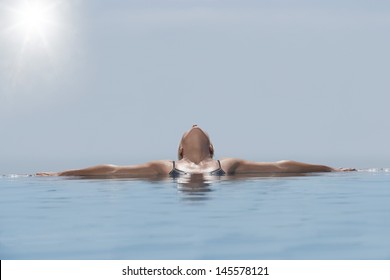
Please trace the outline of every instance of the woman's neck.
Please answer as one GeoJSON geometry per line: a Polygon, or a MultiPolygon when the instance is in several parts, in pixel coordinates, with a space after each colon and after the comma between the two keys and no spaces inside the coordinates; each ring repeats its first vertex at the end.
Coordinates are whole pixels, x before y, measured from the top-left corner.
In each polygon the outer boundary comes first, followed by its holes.
{"type": "Polygon", "coordinates": [[[210,153],[189,153],[184,155],[183,156],[183,160],[199,165],[200,163],[212,160],[210,153]]]}

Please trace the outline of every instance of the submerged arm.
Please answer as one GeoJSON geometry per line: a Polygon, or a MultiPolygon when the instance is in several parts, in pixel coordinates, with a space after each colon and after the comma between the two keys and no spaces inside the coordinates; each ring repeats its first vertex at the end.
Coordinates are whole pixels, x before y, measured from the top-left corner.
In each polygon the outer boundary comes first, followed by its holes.
{"type": "Polygon", "coordinates": [[[324,165],[311,164],[299,162],[294,161],[286,160],[275,162],[255,162],[237,159],[228,159],[223,162],[227,172],[231,174],[258,173],[299,173],[322,172],[349,171],[353,171],[355,169],[340,169],[331,167],[324,165]]]}
{"type": "Polygon", "coordinates": [[[35,174],[41,176],[144,176],[167,175],[169,172],[170,165],[165,161],[154,161],[138,165],[122,166],[113,165],[109,164],[99,165],[81,169],[77,169],[64,171],[60,172],[43,172],[35,174]]]}

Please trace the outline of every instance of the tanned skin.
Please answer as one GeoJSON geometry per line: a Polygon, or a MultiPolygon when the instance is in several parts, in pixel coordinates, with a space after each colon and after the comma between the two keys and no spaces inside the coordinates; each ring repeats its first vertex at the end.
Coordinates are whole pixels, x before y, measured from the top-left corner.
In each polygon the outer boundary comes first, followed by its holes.
{"type": "MultiPolygon", "coordinates": [[[[175,161],[176,168],[190,174],[201,174],[208,173],[219,168],[218,161],[213,159],[214,152],[214,148],[207,133],[203,131],[199,126],[193,125],[191,129],[184,134],[180,142],[178,152],[178,161],[175,161]]],[[[324,165],[310,164],[288,160],[284,160],[275,162],[257,162],[234,158],[226,158],[220,160],[221,166],[227,175],[260,174],[281,174],[296,173],[329,172],[354,171],[356,169],[348,168],[335,168],[324,165]]],[[[138,177],[167,176],[172,171],[173,165],[173,160],[159,160],[137,165],[120,166],[109,164],[99,165],[81,169],[76,169],[59,172],[42,172],[35,174],[39,176],[101,176],[124,177],[138,177]]]]}

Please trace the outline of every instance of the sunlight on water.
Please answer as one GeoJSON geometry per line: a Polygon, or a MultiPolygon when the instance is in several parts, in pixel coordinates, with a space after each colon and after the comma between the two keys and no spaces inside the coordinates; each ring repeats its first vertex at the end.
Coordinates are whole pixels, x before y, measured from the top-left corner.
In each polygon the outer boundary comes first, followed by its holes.
{"type": "Polygon", "coordinates": [[[386,173],[390,172],[390,168],[369,168],[367,169],[363,169],[359,171],[373,172],[376,173],[382,172],[386,172],[386,173]]]}
{"type": "Polygon", "coordinates": [[[1,175],[1,177],[8,178],[20,178],[27,177],[31,177],[34,175],[22,174],[8,174],[6,175],[1,175]]]}

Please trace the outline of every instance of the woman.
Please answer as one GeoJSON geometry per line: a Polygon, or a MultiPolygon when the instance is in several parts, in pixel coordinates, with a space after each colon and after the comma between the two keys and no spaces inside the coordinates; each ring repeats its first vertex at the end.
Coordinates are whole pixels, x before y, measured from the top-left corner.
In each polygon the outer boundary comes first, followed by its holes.
{"type": "Polygon", "coordinates": [[[91,176],[144,177],[169,175],[174,177],[187,174],[203,174],[220,176],[223,175],[248,174],[273,173],[298,173],[321,172],[348,171],[352,171],[356,169],[338,169],[323,165],[310,164],[292,161],[264,162],[254,162],[233,158],[229,158],[218,160],[213,160],[214,148],[209,137],[200,127],[194,124],[191,129],[183,135],[179,145],[178,154],[178,161],[171,161],[167,160],[153,161],[144,164],[127,166],[105,165],[100,165],[82,169],[71,170],[60,172],[47,172],[37,173],[38,176],[91,176]]]}

